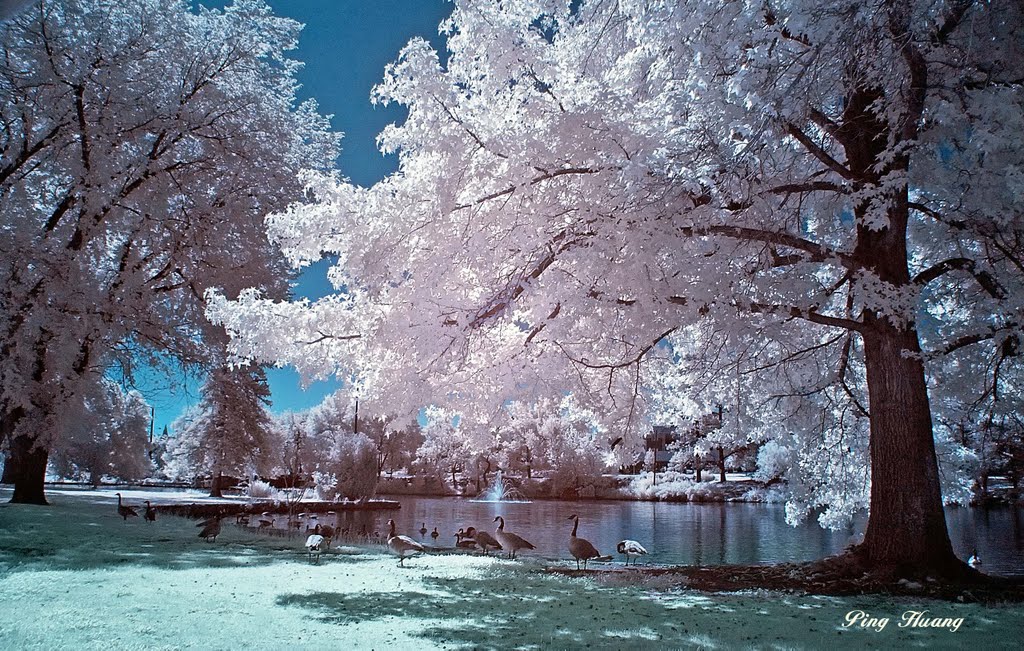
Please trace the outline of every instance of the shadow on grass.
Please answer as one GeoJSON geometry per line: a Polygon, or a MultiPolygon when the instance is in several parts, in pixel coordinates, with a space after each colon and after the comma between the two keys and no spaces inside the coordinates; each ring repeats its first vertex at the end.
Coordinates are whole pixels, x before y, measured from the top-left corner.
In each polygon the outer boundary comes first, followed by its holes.
{"type": "Polygon", "coordinates": [[[493,648],[559,648],[583,646],[634,648],[647,646],[670,647],[714,646],[713,638],[698,630],[675,610],[639,594],[605,590],[579,581],[560,581],[541,576],[519,574],[513,577],[496,576],[489,579],[425,579],[424,590],[398,593],[376,592],[357,594],[327,592],[281,595],[277,600],[278,605],[305,608],[319,621],[342,624],[379,620],[391,617],[424,622],[425,627],[420,636],[440,644],[453,644],[493,648]]]}

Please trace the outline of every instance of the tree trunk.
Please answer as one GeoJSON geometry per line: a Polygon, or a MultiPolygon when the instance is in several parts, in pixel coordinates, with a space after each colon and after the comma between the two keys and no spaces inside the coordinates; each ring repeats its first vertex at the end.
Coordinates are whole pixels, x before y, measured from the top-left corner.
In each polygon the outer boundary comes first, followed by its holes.
{"type": "Polygon", "coordinates": [[[223,497],[222,492],[221,483],[222,485],[222,473],[219,469],[214,476],[212,482],[211,486],[210,497],[223,497]]]}
{"type": "Polygon", "coordinates": [[[958,565],[949,539],[944,515],[924,369],[920,357],[916,328],[899,329],[885,321],[872,320],[864,336],[871,427],[870,446],[871,474],[870,512],[863,545],[869,563],[874,566],[936,571],[946,573],[958,565]]]}
{"type": "Polygon", "coordinates": [[[726,457],[724,453],[724,449],[722,446],[718,446],[717,450],[718,452],[718,462],[720,474],[720,482],[726,482],[726,466],[725,461],[726,457]]]}
{"type": "Polygon", "coordinates": [[[14,493],[10,501],[12,503],[47,505],[44,489],[45,474],[48,460],[48,450],[43,446],[37,446],[34,437],[22,435],[14,437],[11,443],[11,460],[13,467],[14,493]]]}
{"type": "MultiPolygon", "coordinates": [[[[925,373],[914,314],[903,314],[895,303],[891,306],[894,321],[873,307],[863,308],[861,326],[869,398],[871,486],[868,525],[859,553],[872,570],[900,575],[949,575],[968,568],[953,554],[944,516],[925,373]]],[[[927,84],[927,69],[911,42],[907,15],[892,14],[892,28],[905,30],[908,85],[902,106],[908,111],[895,132],[887,119],[875,111],[878,104],[886,101],[885,89],[861,85],[847,98],[840,126],[833,135],[842,143],[852,178],[881,187],[883,174],[908,174],[911,161],[904,154],[885,160],[902,143],[914,141],[922,115],[927,84]]],[[[872,202],[863,200],[855,209],[857,221],[853,258],[860,266],[897,291],[915,289],[908,263],[909,186],[892,190],[884,225],[873,223],[866,214],[872,202]]]]}

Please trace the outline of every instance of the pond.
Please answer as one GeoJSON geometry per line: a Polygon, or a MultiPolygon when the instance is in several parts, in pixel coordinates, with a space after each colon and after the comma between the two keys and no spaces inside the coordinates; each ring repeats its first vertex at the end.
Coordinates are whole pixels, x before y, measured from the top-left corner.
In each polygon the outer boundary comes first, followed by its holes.
{"type": "MultiPolygon", "coordinates": [[[[863,521],[841,531],[828,531],[809,521],[795,528],[785,523],[783,505],[746,503],[670,503],[615,501],[580,501],[486,502],[457,498],[397,496],[401,510],[369,512],[338,512],[336,528],[386,535],[388,518],[395,517],[398,532],[438,548],[453,548],[457,529],[473,526],[493,533],[495,516],[504,516],[507,530],[518,534],[534,544],[538,550],[526,553],[544,558],[572,560],[566,548],[572,525],[569,516],[577,513],[581,519],[578,535],[591,541],[601,553],[615,556],[616,563],[623,559],[614,552],[619,539],[638,540],[651,553],[640,562],[673,565],[766,564],[814,560],[838,552],[862,536],[863,521]],[[429,533],[436,527],[440,535],[434,540],[429,533]],[[420,533],[421,526],[429,530],[425,536],[420,533]]],[[[983,509],[947,508],[946,516],[955,551],[966,559],[976,547],[988,574],[1024,576],[1024,508],[999,507],[983,509]]],[[[322,513],[319,522],[331,523],[322,513]]]]}

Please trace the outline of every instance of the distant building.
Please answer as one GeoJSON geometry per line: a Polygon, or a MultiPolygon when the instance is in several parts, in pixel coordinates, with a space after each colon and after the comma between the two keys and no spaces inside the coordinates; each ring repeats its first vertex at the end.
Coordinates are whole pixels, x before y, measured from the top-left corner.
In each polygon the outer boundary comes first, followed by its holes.
{"type": "Polygon", "coordinates": [[[667,449],[669,445],[677,441],[681,438],[674,426],[655,425],[652,429],[652,432],[645,436],[645,450],[654,452],[654,470],[664,470],[675,451],[667,449]]]}
{"type": "MultiPolygon", "coordinates": [[[[723,410],[720,405],[717,410],[694,420],[690,428],[682,433],[674,426],[654,425],[651,432],[645,436],[645,450],[654,452],[654,471],[661,471],[665,469],[676,451],[668,447],[686,438],[688,445],[692,445],[700,438],[709,432],[721,428],[723,410]]],[[[721,448],[715,449],[719,455],[723,454],[721,448]]]]}

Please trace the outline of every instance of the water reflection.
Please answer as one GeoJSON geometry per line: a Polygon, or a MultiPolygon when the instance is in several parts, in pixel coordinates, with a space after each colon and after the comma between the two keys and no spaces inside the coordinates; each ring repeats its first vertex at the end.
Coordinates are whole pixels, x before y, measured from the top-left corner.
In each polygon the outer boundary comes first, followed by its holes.
{"type": "MultiPolygon", "coordinates": [[[[553,559],[569,559],[567,545],[572,523],[565,519],[574,512],[580,516],[579,536],[589,539],[604,554],[614,554],[617,541],[628,538],[639,541],[651,553],[639,563],[701,565],[732,564],[766,564],[808,561],[838,552],[863,536],[863,520],[842,531],[827,531],[810,522],[794,528],[785,523],[782,505],[734,503],[694,504],[612,501],[574,502],[545,500],[527,503],[481,502],[467,499],[400,496],[394,498],[403,504],[399,511],[342,511],[337,514],[337,530],[370,537],[386,535],[386,520],[394,516],[398,531],[431,546],[453,548],[457,529],[471,526],[493,532],[495,515],[503,515],[507,529],[529,539],[538,549],[530,555],[553,559]],[[437,527],[441,535],[436,541],[418,532],[424,521],[428,530],[437,527]]],[[[1024,576],[1024,509],[1004,507],[987,509],[949,508],[946,514],[954,549],[964,559],[977,547],[987,573],[1024,576]]]]}

